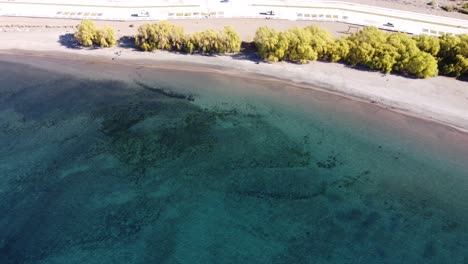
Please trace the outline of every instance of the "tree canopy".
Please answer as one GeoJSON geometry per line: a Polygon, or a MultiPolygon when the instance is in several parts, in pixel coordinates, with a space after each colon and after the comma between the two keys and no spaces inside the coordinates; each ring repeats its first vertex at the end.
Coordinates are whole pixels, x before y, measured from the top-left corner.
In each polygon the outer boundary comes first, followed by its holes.
{"type": "MultiPolygon", "coordinates": [[[[436,76],[438,72],[437,67],[437,62],[433,56],[425,51],[432,51],[428,45],[423,51],[419,47],[417,40],[404,33],[388,33],[373,27],[369,27],[351,35],[345,39],[350,47],[349,53],[345,58],[346,62],[352,65],[362,65],[374,70],[381,71],[387,73],[395,72],[399,73],[412,75],[421,78],[436,76]]],[[[421,43],[428,40],[421,38],[421,43]]]]}
{"type": "Polygon", "coordinates": [[[93,21],[89,20],[82,20],[80,24],[77,26],[77,30],[74,35],[74,39],[81,45],[87,47],[93,46],[108,47],[116,45],[115,33],[113,29],[107,26],[101,29],[96,27],[93,21]]]}
{"type": "Polygon", "coordinates": [[[320,58],[323,59],[329,57],[328,45],[335,42],[330,32],[319,28],[316,26],[311,26],[304,28],[294,27],[285,31],[277,31],[265,26],[259,28],[256,32],[254,42],[258,50],[261,57],[270,61],[293,61],[302,63],[306,63],[308,61],[314,61],[320,58]]]}
{"type": "MultiPolygon", "coordinates": [[[[363,66],[373,70],[389,73],[398,73],[410,75],[420,78],[426,78],[435,76],[439,73],[446,75],[459,77],[468,75],[468,35],[444,35],[439,38],[425,35],[411,36],[407,34],[386,32],[373,27],[368,27],[347,36],[335,39],[330,32],[314,25],[305,28],[295,27],[283,31],[279,31],[265,26],[259,27],[255,33],[254,42],[260,56],[265,60],[274,62],[283,61],[289,61],[299,63],[306,63],[310,61],[321,60],[346,63],[353,66],[363,66]]],[[[135,43],[141,49],[147,51],[158,49],[191,53],[234,53],[240,51],[241,43],[240,37],[232,27],[226,27],[219,31],[211,29],[185,35],[182,27],[164,21],[152,24],[144,24],[138,28],[138,33],[135,37],[135,43]]],[[[109,29],[97,30],[91,21],[83,21],[77,34],[84,45],[97,45],[108,46],[112,41],[113,32],[109,29]]]]}
{"type": "Polygon", "coordinates": [[[437,55],[437,57],[439,64],[439,68],[442,74],[450,76],[462,77],[468,77],[468,35],[466,34],[456,36],[448,35],[447,34],[440,37],[440,50],[437,55]]]}
{"type": "Polygon", "coordinates": [[[425,78],[437,75],[437,60],[426,51],[433,52],[438,51],[431,49],[430,44],[434,40],[422,38],[417,40],[404,33],[388,33],[373,27],[369,27],[350,35],[336,40],[330,32],[322,29],[317,26],[313,25],[305,28],[296,27],[283,31],[279,31],[266,27],[260,27],[255,34],[254,42],[262,58],[269,61],[290,61],[303,63],[320,59],[334,62],[341,61],[354,66],[361,65],[373,70],[381,71],[387,73],[396,72],[413,75],[421,78],[425,78]],[[419,45],[423,46],[424,50],[419,49],[419,45]]]}
{"type": "Polygon", "coordinates": [[[418,35],[413,37],[413,38],[416,42],[418,47],[420,50],[428,53],[435,57],[439,53],[440,49],[440,43],[439,38],[434,37],[426,35],[418,35]]]}
{"type": "Polygon", "coordinates": [[[156,49],[173,50],[181,50],[184,38],[184,31],[183,27],[171,24],[167,21],[163,21],[152,24],[144,24],[138,28],[138,33],[135,37],[135,44],[140,48],[145,51],[151,51],[156,49]]]}
{"type": "Polygon", "coordinates": [[[156,49],[163,50],[187,52],[188,53],[232,53],[240,51],[241,43],[241,39],[237,32],[236,33],[232,27],[225,27],[219,32],[212,29],[185,35],[182,26],[173,25],[166,21],[162,21],[154,24],[144,24],[138,28],[138,33],[135,37],[135,42],[136,46],[145,51],[152,51],[156,49]]]}

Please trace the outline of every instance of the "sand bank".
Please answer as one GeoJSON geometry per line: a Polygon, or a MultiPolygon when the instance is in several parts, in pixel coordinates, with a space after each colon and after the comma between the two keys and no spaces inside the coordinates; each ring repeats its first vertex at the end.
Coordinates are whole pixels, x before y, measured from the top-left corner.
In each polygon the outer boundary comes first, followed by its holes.
{"type": "MultiPolygon", "coordinates": [[[[277,80],[287,83],[292,86],[318,89],[365,101],[376,104],[388,109],[432,120],[452,126],[468,132],[468,83],[451,78],[441,77],[426,79],[414,79],[393,75],[385,75],[381,73],[353,69],[341,64],[320,62],[315,62],[304,65],[298,65],[290,63],[265,63],[237,56],[211,56],[187,55],[164,52],[145,53],[127,48],[118,47],[106,49],[83,49],[69,48],[67,41],[59,41],[61,35],[66,34],[68,29],[58,29],[54,31],[1,32],[2,40],[0,44],[0,52],[10,54],[25,54],[31,56],[64,57],[71,59],[81,59],[114,63],[140,65],[151,67],[169,67],[185,70],[207,71],[244,77],[277,80]],[[199,64],[194,68],[193,64],[199,64]]],[[[240,24],[246,22],[239,20],[240,24]]]]}

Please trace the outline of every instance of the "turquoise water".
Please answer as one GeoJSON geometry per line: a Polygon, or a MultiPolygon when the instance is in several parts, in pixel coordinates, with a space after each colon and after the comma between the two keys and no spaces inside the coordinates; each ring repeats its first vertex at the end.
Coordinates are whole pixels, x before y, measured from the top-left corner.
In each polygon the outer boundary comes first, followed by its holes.
{"type": "Polygon", "coordinates": [[[468,136],[439,125],[386,111],[374,106],[310,90],[295,88],[279,82],[261,82],[254,79],[131,66],[2,56],[0,63],[0,263],[468,263],[468,136]]]}

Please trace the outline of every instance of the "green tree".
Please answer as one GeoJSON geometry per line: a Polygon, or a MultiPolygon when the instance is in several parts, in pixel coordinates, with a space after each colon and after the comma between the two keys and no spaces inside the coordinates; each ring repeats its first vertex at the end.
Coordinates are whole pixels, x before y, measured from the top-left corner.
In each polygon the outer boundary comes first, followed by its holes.
{"type": "Polygon", "coordinates": [[[81,45],[86,47],[93,46],[96,35],[97,29],[93,21],[89,20],[82,20],[80,24],[77,26],[77,30],[74,34],[74,37],[77,42],[81,45]]]}
{"type": "Polygon", "coordinates": [[[319,59],[326,59],[330,56],[327,50],[331,43],[333,43],[335,40],[332,35],[330,31],[321,28],[315,25],[312,25],[305,28],[305,29],[311,33],[311,38],[310,42],[311,42],[312,49],[316,52],[319,59]]]}
{"type": "Polygon", "coordinates": [[[197,39],[196,46],[198,51],[202,53],[222,53],[224,52],[223,48],[221,44],[221,41],[216,31],[212,29],[202,31],[194,34],[197,35],[196,41],[197,39]]]}
{"type": "Polygon", "coordinates": [[[334,40],[333,42],[328,42],[327,46],[324,59],[333,62],[337,62],[345,59],[348,55],[350,50],[350,46],[348,41],[346,37],[342,37],[344,38],[334,40]]]}
{"type": "MultiPolygon", "coordinates": [[[[311,29],[295,27],[288,30],[280,32],[274,30],[267,27],[261,27],[257,30],[254,41],[261,57],[264,59],[271,61],[281,61],[288,60],[302,63],[306,63],[308,61],[313,61],[318,59],[318,53],[314,48],[318,47],[313,41],[314,36],[311,29]]],[[[320,39],[320,37],[316,37],[315,38],[320,39]]]]}
{"type": "Polygon", "coordinates": [[[145,51],[151,51],[156,49],[169,50],[182,50],[183,44],[185,42],[183,28],[179,26],[173,25],[166,21],[164,21],[151,24],[144,24],[138,28],[138,33],[135,37],[135,42],[136,46],[145,51]]]}
{"type": "Polygon", "coordinates": [[[193,35],[188,35],[186,36],[185,37],[185,41],[183,45],[183,51],[187,53],[191,54],[196,51],[195,40],[193,39],[193,35]]]}
{"type": "Polygon", "coordinates": [[[371,69],[388,73],[392,72],[396,72],[413,75],[420,78],[425,78],[437,75],[438,71],[437,64],[437,60],[430,54],[419,49],[418,43],[426,50],[430,52],[435,52],[438,48],[429,46],[432,40],[422,37],[418,38],[416,37],[412,38],[408,35],[403,33],[389,33],[370,27],[353,34],[346,39],[350,47],[349,52],[344,57],[345,61],[352,65],[364,65],[371,69]]]}
{"type": "Polygon", "coordinates": [[[431,54],[424,52],[420,51],[417,55],[412,57],[410,60],[406,69],[407,73],[408,73],[415,76],[419,78],[424,78],[433,77],[437,75],[438,73],[438,68],[437,61],[431,54]]]}
{"type": "Polygon", "coordinates": [[[116,45],[116,41],[115,34],[114,30],[111,28],[106,26],[102,29],[97,30],[96,37],[96,41],[98,46],[104,47],[108,47],[116,45]]]}
{"type": "Polygon", "coordinates": [[[398,59],[401,58],[401,54],[399,54],[397,50],[393,45],[386,43],[381,43],[380,45],[376,46],[373,58],[369,61],[367,65],[370,69],[375,70],[381,71],[386,73],[390,73],[394,69],[396,64],[398,63],[398,59]]]}
{"type": "Polygon", "coordinates": [[[363,65],[371,68],[371,64],[376,54],[376,48],[386,43],[387,33],[384,32],[373,27],[369,27],[362,30],[352,34],[346,38],[349,45],[349,52],[345,59],[346,62],[354,66],[359,65],[363,65]]]}
{"type": "Polygon", "coordinates": [[[287,59],[292,61],[296,61],[301,63],[305,63],[308,61],[314,61],[318,59],[318,53],[313,49],[312,42],[312,33],[308,30],[303,28],[295,27],[287,31],[289,39],[289,43],[287,59]]]}
{"type": "Polygon", "coordinates": [[[280,60],[275,53],[276,47],[279,41],[279,32],[266,26],[262,26],[257,29],[254,39],[254,42],[259,52],[259,54],[263,59],[276,62],[280,60]]]}
{"type": "Polygon", "coordinates": [[[235,53],[240,51],[242,41],[239,35],[232,27],[228,26],[224,27],[222,31],[220,32],[222,45],[225,53],[235,53]]]}
{"type": "Polygon", "coordinates": [[[440,47],[440,43],[439,38],[431,36],[425,35],[418,35],[413,37],[413,38],[416,42],[418,47],[420,50],[428,53],[435,57],[439,53],[440,47]]]}
{"type": "Polygon", "coordinates": [[[75,40],[81,45],[86,47],[93,46],[108,47],[116,45],[116,40],[115,33],[113,29],[107,26],[99,30],[95,25],[93,21],[89,20],[82,20],[82,22],[77,26],[77,30],[74,35],[75,40]]]}
{"type": "Polygon", "coordinates": [[[466,57],[461,56],[463,55],[458,55],[457,58],[458,60],[456,66],[457,64],[458,69],[457,69],[460,73],[459,78],[460,76],[464,77],[468,77],[468,58],[466,57]]]}
{"type": "Polygon", "coordinates": [[[144,24],[138,28],[138,33],[135,37],[135,44],[141,49],[145,51],[150,51],[158,49],[173,51],[181,51],[189,53],[199,52],[200,53],[232,53],[240,51],[241,41],[240,37],[237,32],[236,33],[232,27],[226,27],[219,32],[211,29],[192,34],[184,35],[184,31],[182,27],[171,24],[166,21],[150,24],[144,24]]]}
{"type": "Polygon", "coordinates": [[[279,32],[278,41],[275,48],[274,52],[275,56],[279,59],[279,61],[289,60],[290,50],[290,46],[295,44],[294,43],[290,43],[295,41],[292,36],[291,32],[285,31],[281,32],[279,32]]]}
{"type": "Polygon", "coordinates": [[[456,68],[455,72],[457,77],[468,77],[468,70],[467,66],[468,62],[468,34],[461,34],[463,35],[458,35],[458,36],[460,40],[459,44],[457,45],[457,49],[458,53],[456,57],[455,70],[456,68]]]}
{"type": "Polygon", "coordinates": [[[155,49],[156,49],[155,38],[156,35],[154,29],[150,24],[146,23],[145,23],[138,28],[138,33],[135,37],[135,45],[141,49],[145,51],[151,51],[155,49]]]}
{"type": "Polygon", "coordinates": [[[446,34],[440,37],[440,50],[437,56],[439,63],[439,70],[445,75],[454,76],[458,77],[467,75],[466,64],[466,60],[468,57],[468,35],[465,34],[456,36],[446,34]]]}
{"type": "Polygon", "coordinates": [[[407,73],[411,63],[412,58],[420,55],[420,50],[417,46],[416,41],[414,40],[408,35],[404,33],[392,33],[394,34],[389,34],[387,38],[387,42],[393,47],[395,52],[396,61],[392,69],[396,72],[407,73]]]}

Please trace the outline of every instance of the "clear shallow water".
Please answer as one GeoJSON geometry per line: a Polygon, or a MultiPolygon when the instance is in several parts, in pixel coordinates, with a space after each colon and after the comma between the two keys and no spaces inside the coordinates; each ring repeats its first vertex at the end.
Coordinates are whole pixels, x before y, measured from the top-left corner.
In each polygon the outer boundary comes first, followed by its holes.
{"type": "Polygon", "coordinates": [[[450,129],[323,93],[288,87],[280,83],[267,83],[245,78],[81,62],[67,62],[67,68],[74,68],[73,75],[59,70],[64,61],[27,58],[13,58],[18,61],[26,61],[44,68],[0,62],[0,263],[468,263],[468,138],[450,129]]]}

